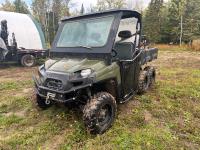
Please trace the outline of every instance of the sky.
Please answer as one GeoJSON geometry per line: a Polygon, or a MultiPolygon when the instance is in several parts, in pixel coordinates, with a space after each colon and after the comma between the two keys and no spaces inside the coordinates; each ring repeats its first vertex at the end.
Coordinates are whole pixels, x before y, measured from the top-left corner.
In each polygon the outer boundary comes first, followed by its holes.
{"type": "MultiPolygon", "coordinates": [[[[88,7],[92,4],[93,5],[95,5],[97,0],[72,0],[72,2],[74,2],[78,4],[79,5],[83,4],[87,7],[88,7]]],[[[144,4],[145,2],[147,6],[150,1],[151,0],[149,0],[143,0],[144,2],[144,4]]],[[[27,3],[28,4],[30,5],[32,0],[25,0],[27,3]]],[[[0,0],[0,1],[4,1],[5,0],[0,0]]],[[[133,1],[135,0],[131,0],[133,1]]]]}
{"type": "MultiPolygon", "coordinates": [[[[76,8],[79,9],[80,9],[82,4],[85,5],[83,6],[87,8],[90,7],[90,5],[95,5],[97,1],[98,0],[72,0],[73,3],[76,3],[76,8]]],[[[147,7],[149,3],[151,0],[143,0],[143,3],[144,7],[147,7]]],[[[134,1],[136,0],[131,0],[134,1]]]]}

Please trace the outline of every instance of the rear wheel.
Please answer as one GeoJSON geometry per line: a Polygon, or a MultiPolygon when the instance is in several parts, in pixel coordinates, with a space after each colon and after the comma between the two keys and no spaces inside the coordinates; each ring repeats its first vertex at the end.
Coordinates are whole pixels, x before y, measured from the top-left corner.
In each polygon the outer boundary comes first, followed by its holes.
{"type": "Polygon", "coordinates": [[[36,61],[35,56],[34,56],[30,54],[24,54],[26,55],[22,56],[21,61],[21,65],[25,67],[33,67],[35,65],[36,61]]]}
{"type": "Polygon", "coordinates": [[[155,84],[156,76],[156,71],[154,67],[150,67],[149,71],[150,77],[150,86],[153,86],[155,84]]]}
{"type": "Polygon", "coordinates": [[[146,92],[147,92],[148,89],[150,85],[150,81],[151,83],[148,71],[141,71],[140,73],[138,87],[138,94],[142,94],[146,92]]]}
{"type": "Polygon", "coordinates": [[[97,94],[85,105],[83,112],[83,120],[86,127],[91,134],[102,134],[108,129],[112,126],[112,124],[114,121],[116,114],[117,109],[116,102],[114,98],[111,94],[105,92],[101,92],[97,94]]]}
{"type": "Polygon", "coordinates": [[[154,67],[148,66],[144,69],[144,70],[148,72],[149,79],[150,81],[150,85],[148,86],[153,86],[155,82],[156,76],[156,71],[154,67]]]}

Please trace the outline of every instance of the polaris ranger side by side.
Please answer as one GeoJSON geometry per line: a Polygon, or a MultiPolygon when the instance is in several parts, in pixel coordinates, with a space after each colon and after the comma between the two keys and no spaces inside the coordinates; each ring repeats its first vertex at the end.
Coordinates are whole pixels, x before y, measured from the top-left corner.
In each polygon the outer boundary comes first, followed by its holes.
{"type": "Polygon", "coordinates": [[[22,47],[18,48],[17,41],[15,37],[15,35],[13,32],[12,35],[11,44],[9,44],[9,38],[8,40],[9,33],[8,31],[7,20],[3,20],[1,21],[0,38],[0,64],[3,62],[10,62],[12,61],[17,62],[23,66],[26,67],[31,67],[35,65],[36,63],[36,59],[45,58],[47,58],[49,55],[49,50],[45,50],[27,49],[22,47]]]}
{"type": "Polygon", "coordinates": [[[83,112],[83,121],[88,131],[92,134],[101,134],[111,127],[116,116],[117,108],[117,104],[125,102],[133,98],[134,95],[138,93],[144,93],[155,81],[156,73],[154,67],[148,66],[146,64],[157,58],[158,52],[157,48],[148,49],[142,46],[145,42],[141,42],[142,36],[142,27],[141,16],[138,12],[130,10],[111,10],[109,11],[101,12],[63,19],[52,47],[50,51],[51,58],[43,65],[38,70],[39,75],[34,77],[37,101],[38,107],[45,109],[56,103],[63,103],[67,104],[72,103],[79,105],[83,112]]]}

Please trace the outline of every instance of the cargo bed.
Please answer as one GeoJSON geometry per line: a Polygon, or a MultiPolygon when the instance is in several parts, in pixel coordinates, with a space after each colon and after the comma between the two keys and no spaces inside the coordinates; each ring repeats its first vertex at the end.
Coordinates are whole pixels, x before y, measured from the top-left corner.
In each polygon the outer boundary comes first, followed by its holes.
{"type": "Polygon", "coordinates": [[[156,48],[151,48],[149,49],[143,50],[141,56],[142,54],[141,58],[142,62],[140,63],[143,65],[156,59],[157,59],[158,55],[158,49],[156,48]]]}

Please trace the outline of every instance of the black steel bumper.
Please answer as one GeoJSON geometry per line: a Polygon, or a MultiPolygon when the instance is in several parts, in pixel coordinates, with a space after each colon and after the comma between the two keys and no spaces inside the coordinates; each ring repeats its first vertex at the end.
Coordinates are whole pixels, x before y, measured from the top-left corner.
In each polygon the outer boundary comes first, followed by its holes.
{"type": "Polygon", "coordinates": [[[35,85],[35,90],[36,94],[37,94],[41,97],[46,98],[44,99],[49,99],[54,101],[64,103],[72,101],[75,101],[77,98],[77,92],[82,89],[89,87],[93,86],[91,85],[93,84],[89,84],[75,87],[67,91],[59,91],[51,89],[48,88],[40,85],[36,77],[34,75],[33,78],[35,85]],[[55,95],[55,97],[49,97],[49,95],[55,95]]]}

